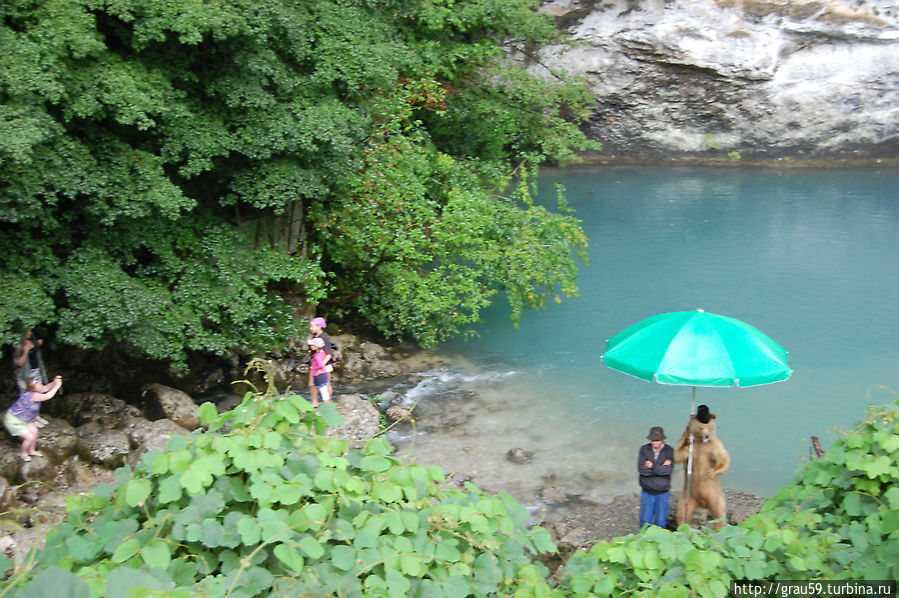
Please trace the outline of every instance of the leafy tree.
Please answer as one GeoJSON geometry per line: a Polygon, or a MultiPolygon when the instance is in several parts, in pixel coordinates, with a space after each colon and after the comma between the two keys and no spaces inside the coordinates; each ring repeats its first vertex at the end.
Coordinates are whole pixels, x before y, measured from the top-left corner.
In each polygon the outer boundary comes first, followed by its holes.
{"type": "Polygon", "coordinates": [[[551,21],[524,0],[228,0],[155,2],[150,0],[10,0],[0,5],[0,246],[0,337],[9,343],[18,325],[51,324],[60,342],[97,349],[118,340],[140,353],[181,364],[190,349],[224,353],[239,347],[268,347],[296,330],[292,319],[295,300],[315,304],[327,300],[330,312],[361,315],[389,335],[409,336],[428,346],[461,330],[502,289],[510,299],[515,315],[554,296],[575,294],[576,258],[587,244],[578,223],[569,213],[552,213],[532,203],[528,184],[541,161],[572,161],[574,149],[591,147],[575,125],[586,116],[587,91],[557,75],[533,76],[508,56],[527,56],[557,35],[551,21]]]}

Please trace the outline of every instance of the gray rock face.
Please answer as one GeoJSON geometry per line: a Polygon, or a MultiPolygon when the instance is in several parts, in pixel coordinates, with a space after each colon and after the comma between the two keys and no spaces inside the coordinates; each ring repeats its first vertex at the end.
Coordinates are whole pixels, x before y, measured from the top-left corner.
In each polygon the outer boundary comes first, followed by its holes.
{"type": "Polygon", "coordinates": [[[54,464],[58,464],[63,462],[75,453],[78,441],[75,428],[65,421],[55,417],[48,425],[39,431],[39,439],[40,451],[46,456],[46,460],[54,464]]]}
{"type": "Polygon", "coordinates": [[[670,155],[674,153],[741,153],[745,155],[894,155],[899,146],[899,7],[891,0],[550,0],[542,6],[574,40],[568,46],[543,48],[540,59],[544,66],[530,67],[537,72],[556,67],[584,77],[599,100],[586,130],[590,138],[603,142],[606,155],[670,155]]]}
{"type": "Polygon", "coordinates": [[[360,341],[352,335],[346,334],[332,337],[333,341],[339,345],[343,354],[343,360],[337,367],[337,379],[345,379],[350,382],[358,382],[371,379],[396,375],[400,373],[400,368],[394,363],[386,350],[379,345],[370,342],[360,341]]]}
{"type": "Polygon", "coordinates": [[[140,411],[136,407],[129,405],[124,401],[104,393],[87,392],[64,396],[62,400],[51,404],[53,415],[66,418],[73,426],[77,427],[92,421],[102,427],[115,427],[124,414],[139,415],[140,411]]]}

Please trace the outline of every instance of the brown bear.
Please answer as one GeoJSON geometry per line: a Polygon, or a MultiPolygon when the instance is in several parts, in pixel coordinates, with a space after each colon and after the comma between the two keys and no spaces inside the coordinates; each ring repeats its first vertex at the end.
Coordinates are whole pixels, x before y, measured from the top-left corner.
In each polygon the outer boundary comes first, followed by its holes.
{"type": "Polygon", "coordinates": [[[722,527],[726,516],[726,500],[718,478],[729,470],[730,456],[716,435],[716,414],[710,413],[706,405],[700,405],[695,415],[691,415],[690,421],[675,450],[675,463],[684,463],[686,472],[690,448],[690,437],[693,436],[693,476],[685,475],[685,485],[678,505],[677,518],[677,526],[690,521],[694,512],[697,507],[707,509],[710,513],[710,519],[722,520],[715,524],[716,529],[722,527]]]}

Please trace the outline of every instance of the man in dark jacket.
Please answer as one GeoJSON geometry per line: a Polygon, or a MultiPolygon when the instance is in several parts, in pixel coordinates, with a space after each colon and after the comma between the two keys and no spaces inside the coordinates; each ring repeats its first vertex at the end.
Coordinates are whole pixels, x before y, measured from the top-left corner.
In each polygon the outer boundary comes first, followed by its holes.
{"type": "Polygon", "coordinates": [[[664,442],[666,437],[662,428],[657,426],[651,428],[647,438],[650,442],[640,447],[638,458],[639,481],[642,491],[639,517],[641,530],[647,525],[656,525],[665,529],[667,521],[669,504],[671,476],[674,466],[674,452],[672,447],[664,442]]]}

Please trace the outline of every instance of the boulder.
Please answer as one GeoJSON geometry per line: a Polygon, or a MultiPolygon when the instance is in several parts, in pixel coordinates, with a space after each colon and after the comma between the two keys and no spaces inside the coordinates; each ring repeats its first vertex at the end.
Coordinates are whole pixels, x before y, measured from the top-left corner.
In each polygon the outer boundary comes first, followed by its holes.
{"type": "Polygon", "coordinates": [[[348,334],[339,334],[331,337],[332,342],[340,347],[343,357],[341,361],[335,366],[335,379],[353,383],[398,375],[401,369],[391,358],[389,353],[386,349],[375,343],[358,340],[355,336],[348,334]]]}
{"type": "Polygon", "coordinates": [[[198,414],[198,408],[190,396],[179,390],[157,383],[152,383],[144,387],[141,392],[142,410],[147,419],[152,420],[168,419],[185,429],[192,430],[200,426],[198,414]]]}
{"type": "Polygon", "coordinates": [[[121,430],[100,428],[95,422],[90,422],[77,429],[78,439],[78,452],[87,461],[101,465],[109,469],[114,469],[123,465],[131,449],[130,442],[127,434],[121,430]]]}
{"type": "Polygon", "coordinates": [[[12,557],[17,546],[15,540],[10,536],[5,536],[0,539],[0,550],[4,555],[8,557],[12,557]]]}
{"type": "Polygon", "coordinates": [[[376,435],[380,430],[379,413],[376,407],[369,401],[356,394],[350,394],[337,397],[334,402],[338,412],[344,420],[343,426],[328,429],[326,436],[347,439],[351,441],[364,442],[376,435]]]}
{"type": "Polygon", "coordinates": [[[132,449],[126,460],[132,467],[136,467],[145,453],[155,450],[163,451],[173,435],[187,435],[187,430],[167,419],[137,422],[128,430],[128,437],[131,443],[132,449]]]}
{"type": "Polygon", "coordinates": [[[386,391],[380,394],[381,403],[385,403],[389,406],[390,405],[398,404],[401,399],[400,395],[394,391],[386,391]]]}
{"type": "Polygon", "coordinates": [[[31,462],[25,463],[19,459],[21,444],[20,439],[4,434],[2,443],[0,443],[0,473],[6,480],[21,482],[32,480],[38,480],[48,482],[54,478],[58,471],[57,466],[75,453],[76,441],[75,431],[67,422],[58,418],[52,418],[47,426],[41,429],[37,441],[37,449],[45,457],[34,457],[31,462]]]}
{"type": "Polygon", "coordinates": [[[136,415],[130,413],[120,418],[118,423],[115,428],[129,434],[137,427],[149,421],[148,419],[144,417],[142,413],[138,410],[136,415]]]}
{"type": "Polygon", "coordinates": [[[397,405],[392,405],[386,409],[385,414],[388,420],[388,421],[395,422],[409,417],[409,411],[397,405]]]}
{"type": "Polygon", "coordinates": [[[76,430],[67,422],[59,418],[54,418],[49,421],[48,425],[41,429],[37,441],[37,447],[47,458],[51,463],[59,464],[76,454],[77,440],[76,430]]]}
{"type": "Polygon", "coordinates": [[[595,538],[592,537],[590,531],[582,527],[574,527],[566,532],[557,542],[558,548],[564,552],[569,553],[590,543],[595,542],[595,538]]]}
{"type": "Polygon", "coordinates": [[[229,411],[240,405],[243,400],[241,396],[235,395],[231,395],[216,403],[216,409],[219,414],[229,411]]]}
{"type": "Polygon", "coordinates": [[[556,504],[563,503],[568,501],[568,496],[564,490],[554,486],[545,486],[541,493],[541,497],[546,504],[556,504]]]}
{"type": "Polygon", "coordinates": [[[67,395],[47,402],[48,412],[54,416],[51,420],[63,418],[73,426],[78,427],[88,422],[96,422],[107,428],[113,428],[117,426],[120,418],[127,414],[139,414],[139,410],[120,399],[104,393],[86,392],[67,395]]]}
{"type": "Polygon", "coordinates": [[[308,387],[309,356],[304,353],[299,351],[291,351],[286,354],[271,360],[271,371],[273,382],[277,388],[290,388],[303,389],[308,387]]]}
{"type": "Polygon", "coordinates": [[[8,480],[4,477],[0,476],[0,513],[7,513],[15,505],[16,495],[15,490],[11,487],[8,480]]]}
{"type": "Polygon", "coordinates": [[[506,456],[508,460],[514,463],[524,463],[530,461],[533,457],[533,453],[524,449],[516,447],[508,450],[506,456]]]}
{"type": "Polygon", "coordinates": [[[62,473],[67,486],[71,488],[89,488],[96,485],[96,477],[92,471],[78,456],[74,456],[65,463],[62,473]]]}
{"type": "MultiPolygon", "coordinates": [[[[18,449],[12,456],[4,456],[2,461],[4,471],[9,472],[11,467],[14,468],[15,474],[11,479],[16,483],[39,482],[50,482],[58,475],[58,467],[47,458],[35,456],[28,462],[22,462],[18,456],[18,449]]],[[[33,488],[34,494],[39,495],[47,491],[46,484],[40,483],[38,484],[26,484],[29,488],[33,488]]]]}

